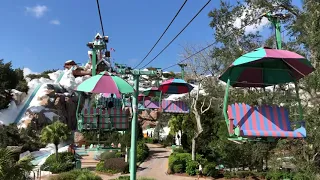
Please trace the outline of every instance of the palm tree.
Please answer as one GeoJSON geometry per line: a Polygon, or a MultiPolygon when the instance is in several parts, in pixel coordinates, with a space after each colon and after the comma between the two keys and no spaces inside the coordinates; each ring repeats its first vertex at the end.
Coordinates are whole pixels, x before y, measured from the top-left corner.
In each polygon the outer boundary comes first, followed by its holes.
{"type": "Polygon", "coordinates": [[[31,156],[27,156],[22,158],[18,161],[15,160],[13,151],[8,149],[9,148],[0,148],[0,179],[13,180],[19,180],[26,179],[26,178],[32,170],[33,169],[33,165],[31,163],[32,158],[31,156]]]}
{"type": "Polygon", "coordinates": [[[45,143],[52,143],[55,145],[56,155],[56,159],[58,162],[58,144],[62,141],[63,141],[67,140],[70,134],[70,130],[68,129],[67,125],[59,121],[57,121],[50,125],[49,125],[42,129],[40,139],[41,137],[41,141],[45,143]]]}

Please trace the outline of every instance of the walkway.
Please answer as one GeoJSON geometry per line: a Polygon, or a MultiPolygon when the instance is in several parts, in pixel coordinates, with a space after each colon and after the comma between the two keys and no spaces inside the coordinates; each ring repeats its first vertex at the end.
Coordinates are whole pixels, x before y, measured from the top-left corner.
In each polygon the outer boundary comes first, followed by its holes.
{"type": "MultiPolygon", "coordinates": [[[[137,170],[137,177],[147,177],[154,178],[158,180],[194,180],[198,178],[193,177],[189,177],[172,175],[168,175],[166,174],[168,167],[168,158],[171,153],[171,150],[169,149],[164,148],[159,145],[155,144],[147,144],[150,150],[150,155],[148,159],[144,162],[141,164],[137,170]]],[[[98,174],[105,180],[112,179],[119,177],[121,175],[117,175],[110,177],[98,174]]],[[[205,178],[199,178],[202,180],[205,178]]],[[[206,178],[207,180],[211,178],[206,178]]]]}

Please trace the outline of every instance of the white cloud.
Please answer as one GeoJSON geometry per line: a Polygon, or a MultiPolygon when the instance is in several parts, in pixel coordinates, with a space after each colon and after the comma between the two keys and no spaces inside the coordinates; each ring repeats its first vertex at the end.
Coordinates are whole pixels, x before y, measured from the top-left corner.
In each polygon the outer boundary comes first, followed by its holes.
{"type": "Polygon", "coordinates": [[[48,10],[47,6],[43,5],[37,5],[33,7],[26,7],[26,12],[31,14],[37,18],[39,18],[43,16],[48,10]]]}
{"type": "Polygon", "coordinates": [[[60,21],[58,20],[52,20],[51,19],[50,24],[56,25],[60,25],[60,21]]]}
{"type": "MultiPolygon", "coordinates": [[[[245,29],[244,28],[246,34],[249,33],[253,33],[260,30],[266,25],[269,23],[268,19],[264,17],[263,17],[260,22],[246,26],[245,29]]],[[[234,24],[234,27],[241,28],[242,22],[242,20],[246,18],[247,17],[253,17],[255,16],[255,12],[254,14],[253,10],[249,9],[249,6],[247,6],[244,10],[241,16],[241,17],[236,18],[233,24],[234,24]]],[[[261,14],[262,14],[262,9],[261,12],[260,10],[261,14]]]]}
{"type": "Polygon", "coordinates": [[[23,68],[24,77],[25,76],[26,76],[30,74],[38,74],[40,73],[34,72],[29,68],[23,68]]]}

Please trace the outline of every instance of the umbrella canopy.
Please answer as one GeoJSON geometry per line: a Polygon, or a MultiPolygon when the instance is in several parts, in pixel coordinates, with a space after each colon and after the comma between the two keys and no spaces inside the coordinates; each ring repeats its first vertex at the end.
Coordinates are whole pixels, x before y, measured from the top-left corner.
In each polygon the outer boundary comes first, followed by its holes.
{"type": "Polygon", "coordinates": [[[119,98],[122,96],[118,96],[115,94],[111,93],[103,93],[102,96],[107,98],[111,97],[111,94],[113,94],[114,99],[115,98],[119,98]]]}
{"type": "Polygon", "coordinates": [[[150,97],[143,94],[139,94],[138,97],[138,101],[148,100],[152,99],[150,97]]]}
{"type": "Polygon", "coordinates": [[[86,80],[79,85],[76,89],[78,91],[94,93],[112,93],[116,95],[116,97],[121,97],[120,94],[133,93],[134,91],[133,87],[127,82],[121,78],[110,73],[105,71],[98,74],[86,80]]]}
{"type": "Polygon", "coordinates": [[[259,48],[236,59],[228,68],[228,69],[218,78],[226,83],[230,77],[230,85],[234,87],[264,87],[272,85],[281,84],[292,82],[296,81],[304,77],[310,73],[314,71],[314,69],[309,61],[305,58],[297,53],[285,50],[280,50],[268,48],[264,47],[265,48],[259,48]]]}
{"type": "Polygon", "coordinates": [[[160,96],[161,91],[159,91],[158,87],[152,87],[150,88],[149,88],[142,92],[142,94],[144,94],[146,96],[153,97],[160,96]]]}
{"type": "Polygon", "coordinates": [[[163,82],[159,87],[159,90],[166,94],[182,94],[190,92],[194,87],[182,79],[173,78],[163,82]]]}

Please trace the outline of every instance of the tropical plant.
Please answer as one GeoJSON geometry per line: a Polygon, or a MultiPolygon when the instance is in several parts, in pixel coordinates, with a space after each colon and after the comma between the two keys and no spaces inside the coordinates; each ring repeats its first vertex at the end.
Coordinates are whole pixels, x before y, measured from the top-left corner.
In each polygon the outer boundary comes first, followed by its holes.
{"type": "Polygon", "coordinates": [[[70,134],[70,130],[68,129],[67,125],[59,121],[57,121],[52,124],[47,126],[43,129],[42,129],[40,138],[42,142],[47,143],[52,143],[55,145],[56,155],[56,160],[58,160],[58,144],[62,141],[63,141],[67,140],[70,134]]]}
{"type": "Polygon", "coordinates": [[[19,160],[15,159],[13,151],[10,150],[6,148],[0,148],[0,179],[11,180],[22,180],[26,179],[26,178],[32,170],[33,169],[33,165],[31,163],[32,158],[33,157],[29,156],[24,157],[19,160]]]}

